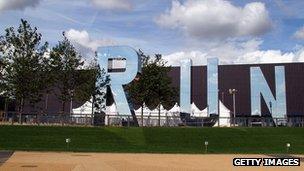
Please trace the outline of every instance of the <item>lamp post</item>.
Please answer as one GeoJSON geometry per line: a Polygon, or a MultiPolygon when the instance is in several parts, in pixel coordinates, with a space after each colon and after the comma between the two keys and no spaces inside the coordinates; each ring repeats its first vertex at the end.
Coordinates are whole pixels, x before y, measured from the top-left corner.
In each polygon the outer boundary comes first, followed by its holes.
{"type": "Polygon", "coordinates": [[[289,151],[291,144],[290,143],[286,143],[286,150],[288,154],[289,152],[289,151]]]}
{"type": "Polygon", "coordinates": [[[70,96],[70,116],[71,116],[73,112],[72,113],[73,109],[73,102],[74,90],[70,90],[69,92],[70,96]]]}
{"type": "Polygon", "coordinates": [[[71,139],[70,138],[66,138],[66,143],[68,151],[69,149],[69,145],[71,141],[71,139]]]}
{"type": "Polygon", "coordinates": [[[235,89],[229,89],[229,95],[230,93],[233,97],[233,126],[235,126],[236,111],[235,101],[235,97],[237,90],[235,89]]]}
{"type": "Polygon", "coordinates": [[[208,141],[206,141],[204,142],[205,148],[205,152],[207,155],[208,149],[208,143],[209,145],[208,141]]]}

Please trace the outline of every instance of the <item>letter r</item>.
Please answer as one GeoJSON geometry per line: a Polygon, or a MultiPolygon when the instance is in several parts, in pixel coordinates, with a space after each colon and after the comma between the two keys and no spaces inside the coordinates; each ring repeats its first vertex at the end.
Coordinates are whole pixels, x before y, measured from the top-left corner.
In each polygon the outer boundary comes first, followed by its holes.
{"type": "Polygon", "coordinates": [[[126,46],[109,46],[107,47],[103,47],[98,49],[97,54],[98,58],[98,62],[101,68],[104,68],[107,74],[109,75],[110,79],[110,85],[114,100],[116,104],[118,114],[131,115],[130,107],[127,100],[126,95],[123,88],[123,85],[130,83],[136,76],[139,69],[140,68],[139,57],[136,51],[130,47],[126,46]],[[126,60],[125,68],[124,72],[108,72],[108,60],[111,58],[122,58],[126,60]]]}

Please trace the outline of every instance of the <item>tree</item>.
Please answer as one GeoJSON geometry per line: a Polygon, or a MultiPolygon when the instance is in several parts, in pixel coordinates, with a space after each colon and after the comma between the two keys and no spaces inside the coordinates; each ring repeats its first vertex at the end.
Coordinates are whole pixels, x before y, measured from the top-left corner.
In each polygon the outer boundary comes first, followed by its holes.
{"type": "MultiPolygon", "coordinates": [[[[50,63],[51,73],[54,80],[55,86],[58,89],[59,93],[54,93],[62,103],[61,109],[62,115],[62,120],[65,113],[65,107],[67,102],[70,101],[72,106],[72,101],[75,97],[79,97],[80,91],[79,89],[85,80],[82,80],[80,69],[82,69],[84,65],[81,55],[77,52],[75,48],[67,38],[63,31],[63,40],[58,43],[52,50],[50,54],[50,63]]],[[[63,125],[63,119],[62,122],[63,125]]]]}
{"type": "MultiPolygon", "coordinates": [[[[145,102],[150,98],[148,92],[150,92],[145,89],[147,88],[146,85],[146,79],[143,79],[146,77],[142,77],[142,74],[138,74],[134,80],[133,79],[132,83],[127,86],[127,90],[132,102],[141,107],[141,124],[143,127],[143,110],[145,102]],[[143,91],[141,90],[145,90],[147,91],[143,91]]],[[[141,63],[141,67],[144,69],[148,65],[150,58],[150,56],[146,55],[139,49],[138,54],[140,57],[141,63]]]]}
{"type": "Polygon", "coordinates": [[[103,68],[101,70],[100,66],[97,61],[97,55],[95,52],[95,56],[93,60],[90,64],[89,67],[79,76],[83,77],[84,82],[79,89],[80,91],[76,94],[79,96],[78,99],[85,100],[91,98],[92,100],[92,117],[91,115],[92,120],[92,124],[94,124],[93,122],[93,118],[97,117],[104,113],[103,111],[105,110],[106,106],[106,100],[107,88],[110,82],[110,79],[103,68]]]}
{"type": "Polygon", "coordinates": [[[0,37],[0,48],[2,61],[4,65],[2,76],[1,86],[5,97],[15,99],[18,105],[19,120],[20,124],[22,120],[22,116],[24,105],[27,99],[33,107],[41,98],[42,92],[47,85],[45,84],[43,74],[44,68],[44,64],[47,59],[43,57],[47,50],[48,44],[46,41],[43,45],[40,45],[42,36],[41,34],[37,32],[37,27],[32,28],[29,23],[25,20],[21,19],[21,23],[16,31],[13,27],[5,29],[5,35],[0,37]]]}
{"type": "MultiPolygon", "coordinates": [[[[161,55],[157,54],[156,53],[155,58],[150,58],[149,56],[145,55],[139,50],[139,54],[142,59],[142,71],[138,78],[133,81],[127,88],[130,96],[132,100],[135,104],[139,105],[143,108],[144,103],[149,106],[158,106],[158,124],[160,127],[160,108],[161,104],[165,106],[171,106],[173,102],[177,100],[177,89],[171,86],[171,78],[167,75],[171,68],[166,66],[166,62],[162,59],[161,55]]],[[[142,122],[143,126],[143,109],[141,112],[142,122]]]]}

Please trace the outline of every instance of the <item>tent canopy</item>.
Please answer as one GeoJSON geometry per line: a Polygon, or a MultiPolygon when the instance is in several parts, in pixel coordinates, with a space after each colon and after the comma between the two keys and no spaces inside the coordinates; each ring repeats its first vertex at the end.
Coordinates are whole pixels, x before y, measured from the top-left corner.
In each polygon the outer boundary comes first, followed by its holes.
{"type": "Polygon", "coordinates": [[[176,113],[180,112],[180,108],[178,104],[179,103],[175,103],[175,105],[168,111],[171,112],[176,113]]]}
{"type": "Polygon", "coordinates": [[[205,110],[201,110],[195,105],[194,101],[191,105],[191,115],[197,117],[207,117],[208,116],[207,113],[207,108],[203,109],[205,110]]]}
{"type": "Polygon", "coordinates": [[[73,109],[73,114],[76,115],[87,114],[91,114],[92,112],[92,105],[91,101],[88,101],[86,102],[81,106],[75,109],[73,109]]]}

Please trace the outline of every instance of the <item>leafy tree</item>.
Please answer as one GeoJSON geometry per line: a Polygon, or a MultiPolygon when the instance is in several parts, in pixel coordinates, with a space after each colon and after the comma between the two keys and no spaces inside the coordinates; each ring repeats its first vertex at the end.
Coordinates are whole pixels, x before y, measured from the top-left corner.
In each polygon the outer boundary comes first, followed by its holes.
{"type": "MultiPolygon", "coordinates": [[[[55,80],[55,79],[54,75],[52,71],[53,71],[51,64],[51,60],[48,58],[49,59],[45,60],[44,61],[43,73],[41,77],[44,81],[44,84],[47,85],[44,90],[45,98],[45,105],[43,110],[45,114],[46,112],[47,114],[48,104],[48,99],[49,95],[53,89],[54,84],[55,80]]],[[[47,52],[46,55],[47,56],[49,57],[50,56],[50,52],[47,52]]]]}
{"type": "Polygon", "coordinates": [[[0,36],[0,42],[1,60],[4,65],[2,75],[1,87],[3,91],[5,97],[15,99],[18,105],[19,121],[21,124],[21,118],[23,111],[24,105],[27,99],[33,107],[41,98],[42,92],[46,86],[43,75],[44,67],[44,63],[48,60],[43,56],[47,50],[48,44],[46,41],[42,46],[41,41],[42,35],[38,33],[36,27],[32,28],[29,23],[25,20],[21,19],[21,23],[16,31],[13,27],[5,29],[5,36],[0,36]]]}
{"type": "MultiPolygon", "coordinates": [[[[158,124],[160,127],[160,108],[161,104],[165,106],[170,106],[177,98],[177,89],[171,86],[171,78],[167,75],[171,68],[166,66],[166,62],[162,59],[161,55],[157,54],[156,53],[155,58],[150,58],[149,56],[145,55],[139,50],[139,54],[142,59],[142,71],[138,78],[133,81],[127,88],[131,98],[134,103],[141,106],[143,108],[144,103],[149,106],[158,106],[158,124]]],[[[143,123],[143,109],[141,112],[142,121],[143,123]]]]}
{"type": "Polygon", "coordinates": [[[51,74],[55,83],[55,87],[57,88],[59,92],[55,94],[62,103],[61,109],[62,115],[62,120],[65,113],[65,107],[68,101],[72,101],[76,97],[80,96],[76,94],[82,91],[79,90],[85,79],[82,79],[80,69],[84,68],[84,63],[81,55],[77,52],[75,48],[67,38],[63,31],[63,40],[58,43],[52,50],[50,54],[50,62],[51,74]]]}
{"type": "MultiPolygon", "coordinates": [[[[79,89],[80,91],[75,95],[79,95],[78,99],[85,100],[92,98],[92,118],[98,117],[97,116],[105,113],[102,111],[104,111],[106,107],[106,96],[107,86],[109,85],[110,81],[109,75],[106,74],[105,70],[100,68],[97,61],[97,56],[95,52],[95,56],[93,60],[88,67],[80,76],[84,78],[81,80],[86,80],[81,86],[79,89]]],[[[93,119],[92,120],[93,123],[93,119]]]]}
{"type": "MultiPolygon", "coordinates": [[[[148,96],[148,92],[150,92],[146,90],[146,78],[145,80],[142,74],[138,74],[136,78],[133,80],[131,84],[130,84],[126,87],[129,95],[131,99],[131,101],[137,105],[141,106],[141,124],[143,127],[143,110],[145,102],[151,97],[148,96]],[[141,91],[144,90],[146,91],[141,91]]],[[[150,59],[150,56],[146,55],[139,49],[138,54],[140,57],[141,62],[141,66],[143,69],[144,71],[144,67],[147,66],[150,59]]]]}
{"type": "Polygon", "coordinates": [[[93,65],[94,77],[96,82],[94,83],[93,88],[92,94],[93,98],[94,109],[100,113],[103,110],[105,110],[106,104],[105,102],[106,98],[107,87],[109,86],[110,82],[110,80],[109,75],[107,75],[103,67],[102,70],[97,62],[97,60],[96,55],[94,59],[95,63],[93,65]]]}

